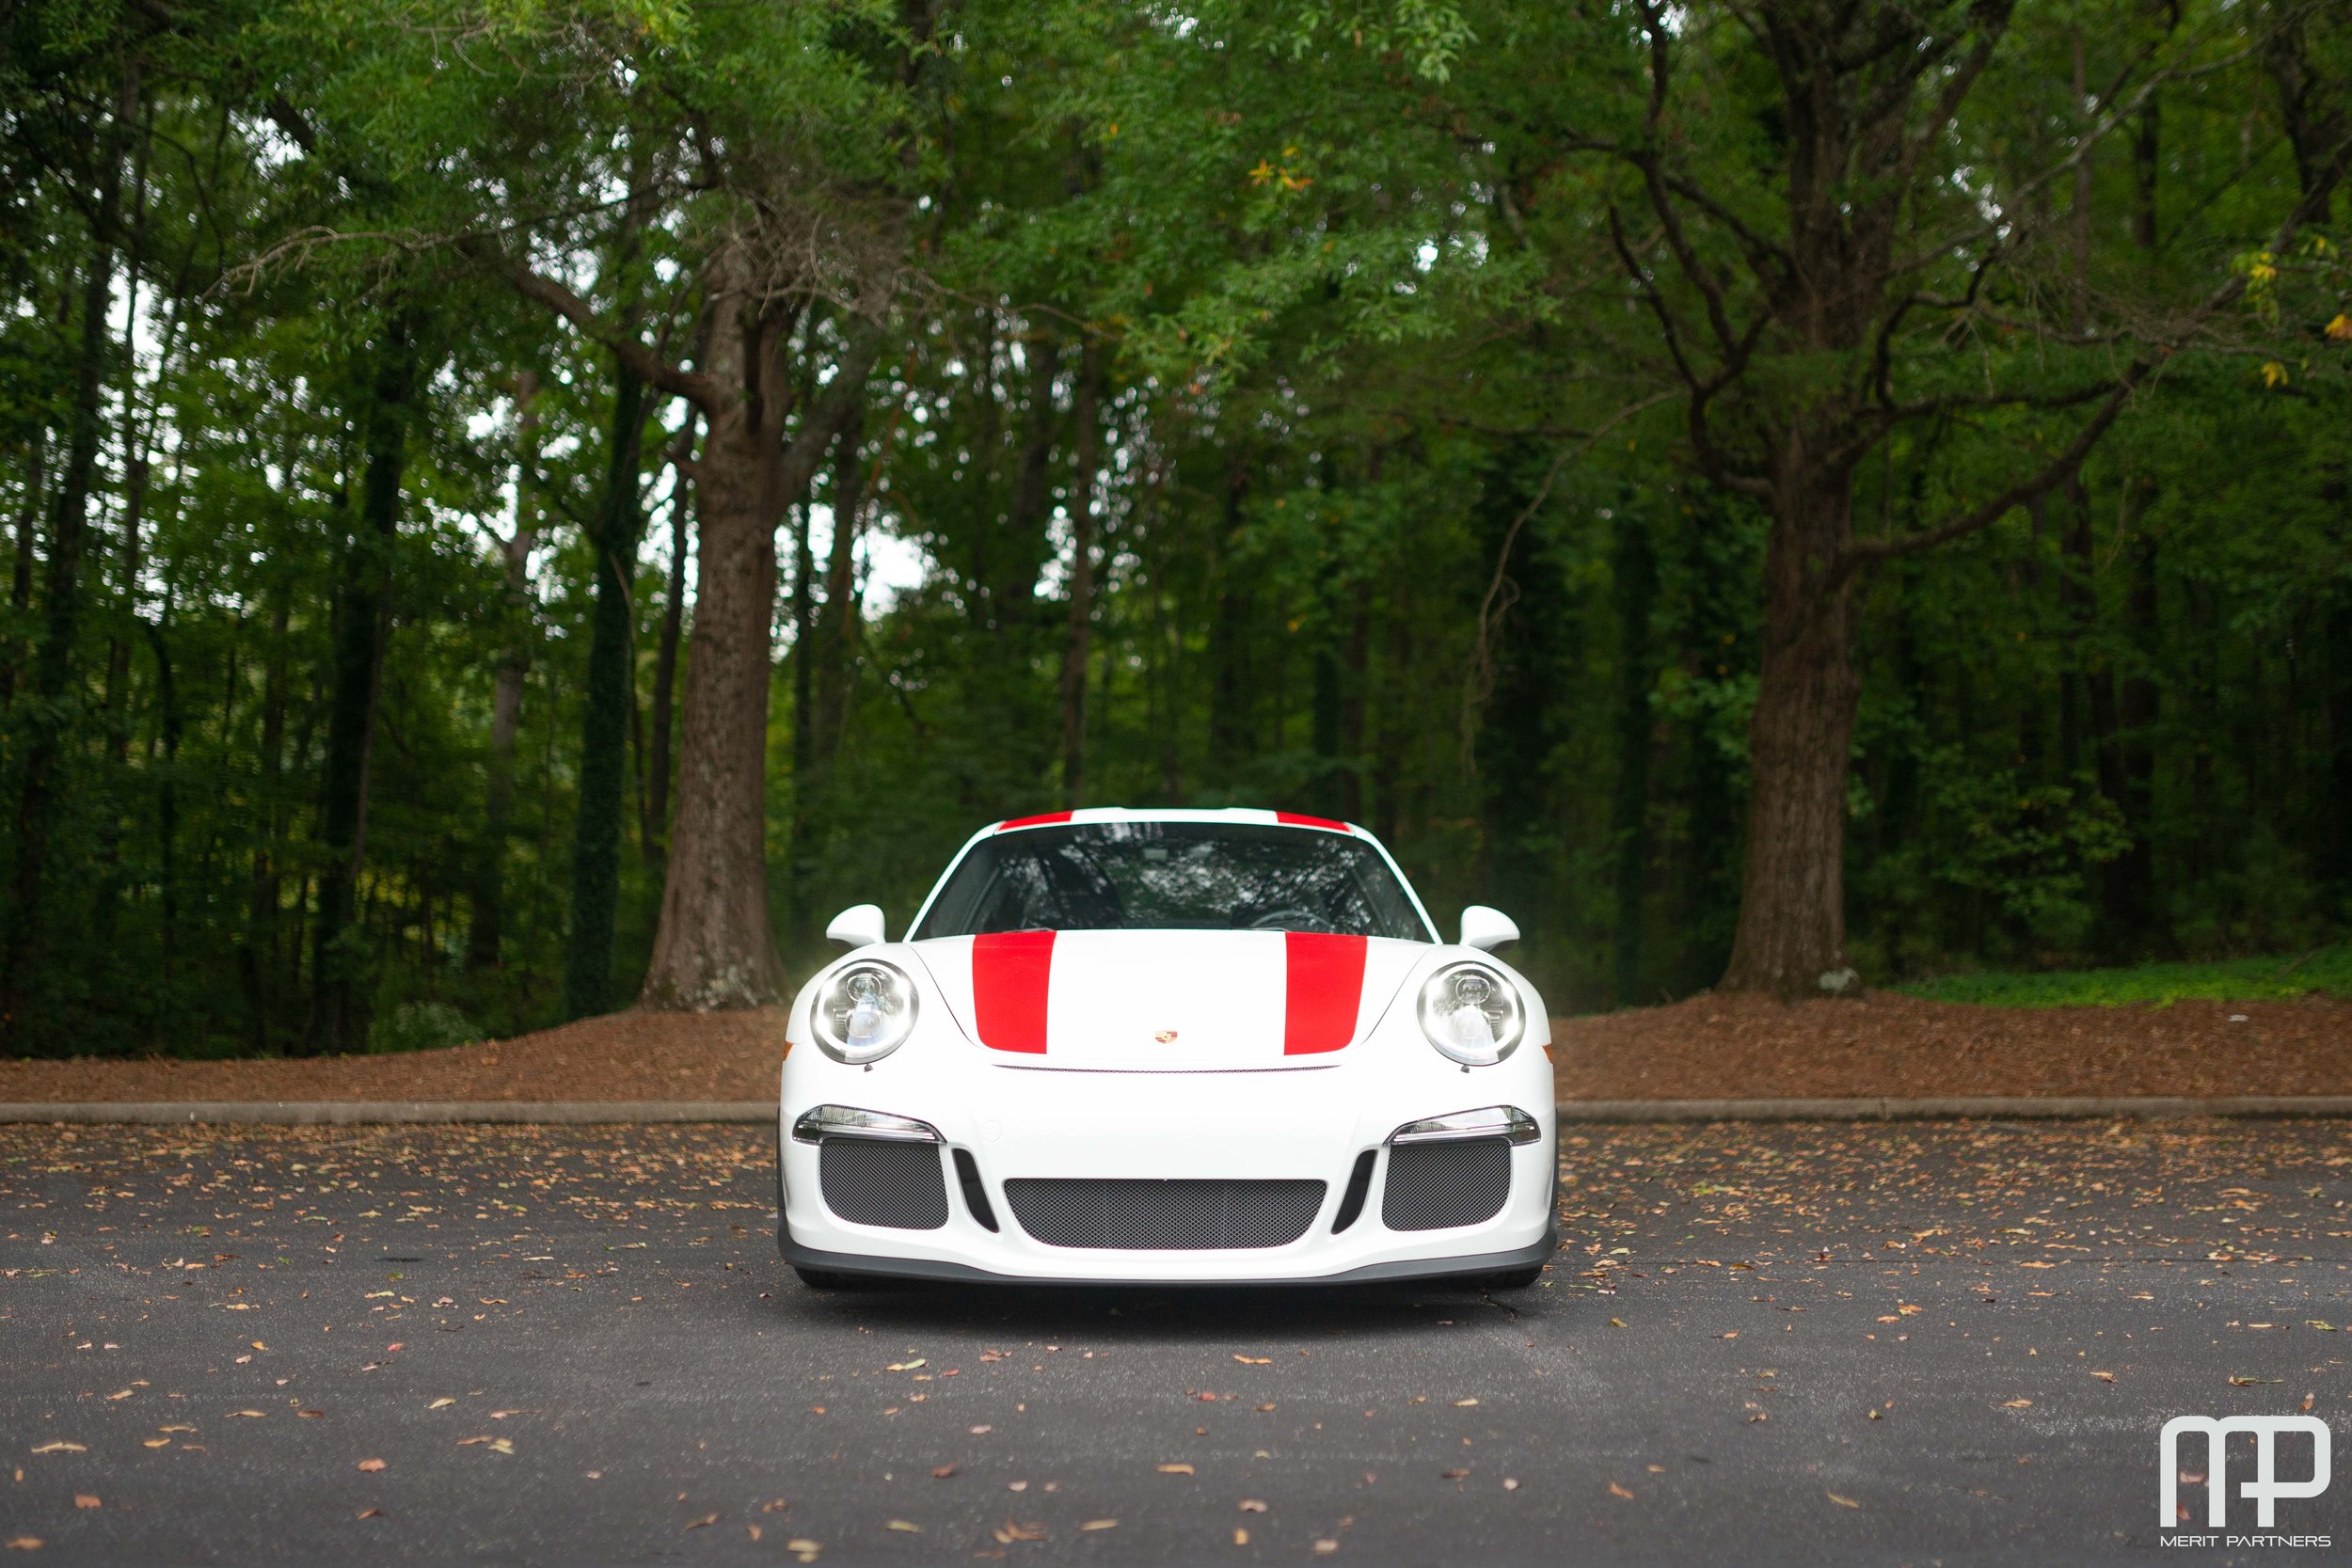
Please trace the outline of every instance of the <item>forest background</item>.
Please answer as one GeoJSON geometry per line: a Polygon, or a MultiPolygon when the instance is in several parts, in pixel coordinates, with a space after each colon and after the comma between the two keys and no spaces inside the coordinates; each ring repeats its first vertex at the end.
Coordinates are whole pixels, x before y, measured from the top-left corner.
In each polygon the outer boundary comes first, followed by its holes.
{"type": "Polygon", "coordinates": [[[1506,908],[1527,932],[1514,957],[1563,1011],[1659,1002],[1715,984],[1795,996],[1970,969],[2302,950],[2352,919],[2352,345],[2344,179],[2352,163],[2352,12],[2304,0],[1279,0],[1179,8],[1101,0],[14,0],[0,36],[0,1030],[17,1053],[300,1053],[445,1044],[625,1006],[730,1007],[775,999],[821,958],[827,916],[870,899],[902,921],[962,837],[991,819],[1089,803],[1274,806],[1359,820],[1384,837],[1443,918],[1471,899],[1506,908]]]}

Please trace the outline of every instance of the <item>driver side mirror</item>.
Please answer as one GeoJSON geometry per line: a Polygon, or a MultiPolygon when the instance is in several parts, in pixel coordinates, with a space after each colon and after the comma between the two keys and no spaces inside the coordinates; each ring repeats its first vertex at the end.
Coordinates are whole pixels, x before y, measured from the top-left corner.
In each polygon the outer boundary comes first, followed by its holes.
{"type": "Polygon", "coordinates": [[[826,928],[825,938],[851,949],[882,943],[885,941],[885,917],[880,906],[868,903],[850,907],[835,916],[826,928]]]}
{"type": "Polygon", "coordinates": [[[1460,922],[1459,945],[1488,952],[1520,939],[1520,932],[1516,924],[1500,911],[1482,905],[1470,905],[1463,910],[1460,922]]]}

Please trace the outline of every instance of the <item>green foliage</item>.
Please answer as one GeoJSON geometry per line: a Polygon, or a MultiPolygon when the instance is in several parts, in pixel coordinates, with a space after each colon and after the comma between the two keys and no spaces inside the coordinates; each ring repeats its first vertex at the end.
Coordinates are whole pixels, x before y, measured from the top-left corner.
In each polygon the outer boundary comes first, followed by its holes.
{"type": "Polygon", "coordinates": [[[414,1002],[402,1005],[377,1020],[369,1036],[367,1045],[369,1053],[381,1054],[450,1048],[482,1039],[482,1034],[461,1010],[450,1004],[437,1002],[414,1002]]]}
{"type": "Polygon", "coordinates": [[[2315,992],[2352,997],[2352,946],[2338,944],[2295,957],[2271,956],[2193,962],[2160,962],[2129,967],[2030,973],[1962,974],[1915,982],[1895,988],[1902,993],[1934,1001],[1994,1006],[2162,1006],[2184,1000],[2247,1002],[2285,999],[2315,992]]]}
{"type": "MultiPolygon", "coordinates": [[[[1292,0],[1165,11],[1086,0],[930,9],[863,0],[759,7],[691,0],[327,0],[140,10],[49,0],[9,11],[0,83],[0,805],[12,824],[35,742],[64,736],[41,908],[0,910],[48,954],[7,1025],[16,1050],[203,1053],[298,1050],[312,1037],[339,609],[357,572],[385,585],[353,926],[326,955],[354,975],[371,1049],[419,1049],[558,1022],[577,905],[612,913],[612,998],[644,974],[663,891],[655,685],[671,592],[681,404],[650,392],[639,457],[614,452],[613,350],[511,286],[525,260],[675,363],[690,362],[711,257],[749,234],[791,320],[790,397],[826,383],[853,331],[883,334],[856,435],[778,510],[781,570],[768,731],[768,867],[778,942],[796,974],[823,958],[826,916],[873,899],[900,925],[965,835],[993,818],[1058,806],[1073,511],[1090,494],[1098,549],[1083,735],[1089,801],[1284,806],[1360,819],[1389,841],[1445,921],[1472,899],[1507,907],[1528,935],[1514,956],[1564,1011],[1689,994],[1721,974],[1740,894],[1767,508],[1700,483],[1673,357],[1611,231],[1643,207],[1622,148],[1645,135],[1647,50],[1628,8],[1292,0]],[[65,694],[34,695],[89,256],[105,241],[139,331],[101,333],[104,419],[65,694]],[[422,301],[397,527],[373,543],[359,528],[373,372],[401,301],[422,301]],[[145,94],[125,136],[121,231],[93,230],[103,130],[132,59],[145,94]],[[598,713],[587,715],[601,517],[638,516],[620,540],[598,713]],[[1096,472],[1081,476],[1078,378],[1100,366],[1096,472]],[[488,866],[502,892],[496,953],[475,952],[488,866]],[[510,752],[493,743],[501,671],[520,702],[510,752]],[[584,778],[595,852],[574,873],[584,778]],[[534,534],[516,592],[501,546],[534,534]]],[[[2080,409],[2008,401],[2090,387],[2160,324],[2236,276],[2249,298],[2183,339],[2079,476],[1979,534],[1879,572],[1858,600],[1863,692],[1849,795],[1847,911],[1856,961],[1871,982],[1987,966],[2026,977],[1935,984],[2065,1001],[2258,979],[2263,960],[2074,972],[2087,963],[2326,948],[2276,983],[2340,988],[2352,894],[2352,330],[2343,215],[2273,250],[2298,173],[2272,67],[2286,24],[2265,8],[2024,5],[1925,180],[1908,233],[2013,210],[2021,236],[1972,297],[1962,246],[1927,252],[1912,285],[1937,298],[1888,340],[1889,396],[1988,398],[1890,431],[1851,486],[1862,533],[1925,527],[2069,440],[2080,409]],[[2161,67],[2154,165],[2074,84],[2161,67]]],[[[1744,277],[1740,236],[1784,221],[1789,150],[1772,64],[1729,9],[1680,12],[1672,169],[1724,199],[1695,243],[1716,276],[1744,277]]],[[[1717,411],[1731,440],[1772,409],[1876,390],[1868,348],[1777,340],[1717,411]]],[[[2340,101],[2344,29],[2301,10],[2315,111],[2340,101]]]]}

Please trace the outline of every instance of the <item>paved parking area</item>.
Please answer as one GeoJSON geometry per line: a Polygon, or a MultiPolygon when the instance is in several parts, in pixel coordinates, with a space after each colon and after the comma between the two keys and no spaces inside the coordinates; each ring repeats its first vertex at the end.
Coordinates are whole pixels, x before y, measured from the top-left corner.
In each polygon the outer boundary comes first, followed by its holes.
{"type": "MultiPolygon", "coordinates": [[[[2170,1415],[2352,1414],[2343,1331],[2352,1321],[2352,1123],[2187,1123],[1641,1126],[1574,1131],[1564,1154],[1566,1245],[1542,1286],[1514,1294],[1438,1286],[1271,1292],[912,1290],[818,1296],[775,1261],[769,1142],[748,1128],[0,1129],[0,1539],[35,1562],[1366,1562],[2145,1560],[2158,1546],[2156,1432],[2170,1415]]],[[[2352,1481],[2315,1501],[2280,1503],[2277,1530],[2352,1540],[2352,1481]]],[[[2221,1546],[2186,1552],[2203,1561],[2325,1560],[2335,1550],[2221,1546]]],[[[2203,1519],[2202,1455],[2180,1497],[2203,1519]]],[[[2308,1473],[2291,1437],[2279,1473],[2308,1473]]]]}

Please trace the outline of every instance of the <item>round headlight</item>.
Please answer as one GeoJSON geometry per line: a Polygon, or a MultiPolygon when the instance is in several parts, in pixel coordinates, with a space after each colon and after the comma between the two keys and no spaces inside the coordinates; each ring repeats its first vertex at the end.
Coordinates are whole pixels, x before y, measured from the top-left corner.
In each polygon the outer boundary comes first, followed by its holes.
{"type": "Polygon", "coordinates": [[[1445,1056],[1466,1066],[1495,1065],[1510,1055],[1523,1037],[1526,1019],[1516,987],[1499,972],[1478,963],[1458,963],[1439,970],[1427,980],[1419,994],[1418,1020],[1431,1044],[1445,1056]]]}
{"type": "Polygon", "coordinates": [[[918,1012],[917,991],[906,974],[895,966],[873,958],[847,965],[831,975],[818,990],[812,1009],[812,1025],[818,1046],[832,1058],[849,1064],[869,1064],[894,1052],[911,1035],[918,1012]]]}

